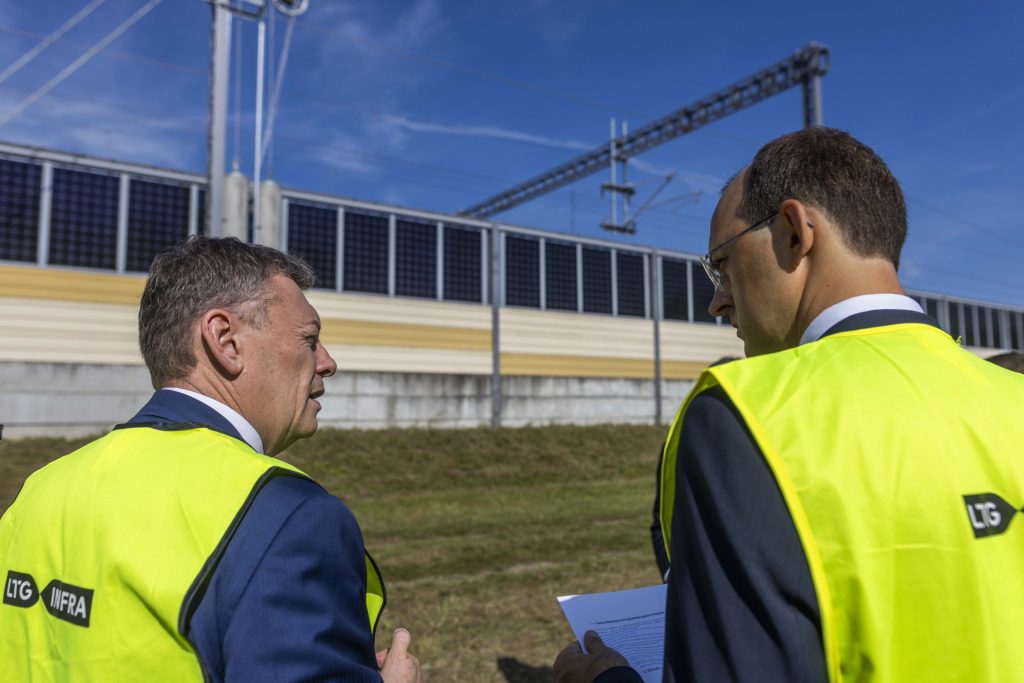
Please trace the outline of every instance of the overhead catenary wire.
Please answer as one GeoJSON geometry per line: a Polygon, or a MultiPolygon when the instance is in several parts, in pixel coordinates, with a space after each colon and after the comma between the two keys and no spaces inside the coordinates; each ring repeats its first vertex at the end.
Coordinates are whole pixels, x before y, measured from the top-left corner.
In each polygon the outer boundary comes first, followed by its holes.
{"type": "MultiPolygon", "coordinates": [[[[109,49],[102,52],[102,57],[147,64],[204,78],[208,78],[208,70],[204,68],[193,67],[166,61],[154,59],[142,54],[130,51],[109,49]]],[[[34,39],[44,39],[47,35],[40,33],[6,25],[0,25],[0,33],[34,39]]],[[[53,42],[65,46],[70,47],[89,48],[94,44],[63,37],[53,42]]]]}
{"type": "Polygon", "coordinates": [[[107,35],[49,81],[2,115],[0,115],[0,126],[5,125],[18,116],[87,63],[108,45],[119,37],[155,8],[163,0],[151,0],[107,35]]]}
{"type": "Polygon", "coordinates": [[[87,17],[96,9],[108,0],[93,0],[85,6],[54,31],[45,37],[13,63],[0,73],[0,85],[5,82],[38,55],[87,17]]]}
{"type": "MultiPolygon", "coordinates": [[[[607,110],[618,109],[608,104],[582,98],[559,91],[553,92],[548,88],[468,67],[418,53],[364,40],[362,44],[410,59],[423,60],[447,69],[560,98],[587,106],[595,106],[607,110]]],[[[990,235],[995,239],[1020,247],[1024,244],[1004,234],[908,195],[908,200],[923,207],[990,235]]],[[[102,55],[106,57],[124,59],[134,62],[148,64],[192,74],[206,76],[205,70],[153,59],[141,54],[124,51],[107,50],[102,55]]],[[[992,256],[1005,257],[1010,253],[1004,250],[996,252],[987,252],[974,245],[954,245],[934,240],[925,240],[939,248],[962,250],[992,256]]],[[[45,40],[50,36],[12,27],[0,25],[0,32],[45,40]]],[[[171,128],[177,127],[173,121],[165,119],[151,119],[143,122],[149,125],[171,128]]],[[[67,45],[86,45],[63,36],[54,36],[47,44],[59,43],[67,45]]],[[[316,31],[339,34],[323,27],[303,24],[302,28],[316,31]]],[[[754,145],[755,141],[724,135],[718,137],[730,137],[737,142],[754,145]]],[[[322,99],[307,98],[335,106],[347,106],[342,103],[330,103],[322,99]]],[[[921,235],[915,235],[915,240],[922,240],[921,235]]],[[[580,197],[584,201],[590,198],[580,197]]],[[[361,108],[348,105],[354,109],[361,108]]]]}
{"type": "Polygon", "coordinates": [[[269,148],[270,154],[268,161],[268,177],[273,177],[273,143],[274,127],[279,106],[282,86],[286,73],[296,19],[295,15],[291,16],[288,22],[281,54],[281,60],[275,76],[264,137],[260,156],[266,156],[269,148]]]}

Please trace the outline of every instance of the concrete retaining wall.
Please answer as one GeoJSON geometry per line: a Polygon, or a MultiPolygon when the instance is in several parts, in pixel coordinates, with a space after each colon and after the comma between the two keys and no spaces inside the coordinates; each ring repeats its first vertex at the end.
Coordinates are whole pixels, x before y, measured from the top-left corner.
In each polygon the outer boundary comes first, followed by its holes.
{"type": "MultiPolygon", "coordinates": [[[[5,424],[4,438],[24,436],[80,436],[104,431],[132,416],[152,392],[147,371],[138,365],[110,365],[0,362],[0,423],[5,424]]],[[[396,426],[472,427],[491,423],[491,381],[489,376],[412,373],[343,372],[328,380],[320,418],[321,425],[339,428],[380,428],[396,426]]],[[[653,423],[655,414],[654,384],[651,380],[548,377],[503,377],[503,426],[516,426],[561,423],[585,424],[606,423],[653,423]]],[[[693,382],[671,379],[663,383],[663,421],[669,422],[693,382]]]]}

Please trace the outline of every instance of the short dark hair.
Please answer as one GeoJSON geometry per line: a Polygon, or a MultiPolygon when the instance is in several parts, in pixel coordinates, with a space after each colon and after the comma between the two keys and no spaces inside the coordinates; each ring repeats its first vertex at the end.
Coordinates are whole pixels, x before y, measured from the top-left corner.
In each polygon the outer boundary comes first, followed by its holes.
{"type": "Polygon", "coordinates": [[[314,285],[314,271],[301,259],[262,245],[250,245],[233,238],[211,238],[195,236],[162,251],[154,258],[141,300],[139,314],[139,345],[154,388],[165,387],[169,381],[186,377],[196,364],[192,346],[191,327],[199,316],[215,307],[236,310],[243,319],[257,326],[265,325],[267,306],[272,300],[268,292],[270,279],[276,275],[285,275],[304,290],[314,285]]]}
{"type": "Polygon", "coordinates": [[[787,199],[797,199],[825,213],[837,226],[846,245],[857,255],[885,257],[897,268],[907,231],[907,215],[904,197],[898,182],[882,159],[871,149],[844,131],[823,127],[811,127],[787,134],[766,144],[758,151],[749,167],[737,213],[740,218],[753,221],[769,216],[787,199]]]}
{"type": "Polygon", "coordinates": [[[1020,373],[1024,373],[1024,353],[1020,352],[1007,352],[989,357],[987,360],[995,364],[1010,370],[1020,373]]]}

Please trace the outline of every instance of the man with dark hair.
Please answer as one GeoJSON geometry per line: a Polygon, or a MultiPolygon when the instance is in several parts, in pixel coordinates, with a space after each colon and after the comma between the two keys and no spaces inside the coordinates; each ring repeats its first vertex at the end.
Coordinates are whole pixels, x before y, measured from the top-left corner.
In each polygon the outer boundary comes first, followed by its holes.
{"type": "Polygon", "coordinates": [[[418,661],[408,653],[409,633],[398,628],[388,651],[374,653],[374,631],[385,602],[384,582],[365,548],[357,522],[345,505],[293,466],[275,457],[295,441],[315,433],[325,379],[335,373],[338,365],[320,342],[321,320],[302,292],[314,283],[314,274],[305,262],[272,249],[235,240],[195,237],[160,253],[153,262],[139,311],[140,347],[157,392],[135,417],[101,438],[33,473],[0,521],[0,574],[5,580],[5,598],[0,606],[0,680],[233,681],[243,682],[318,680],[409,683],[422,681],[418,661]]]}
{"type": "MultiPolygon", "coordinates": [[[[717,288],[709,312],[729,317],[749,357],[704,371],[667,434],[662,475],[661,519],[670,558],[665,639],[665,680],[774,682],[1024,680],[1019,654],[1024,595],[1014,578],[1024,572],[1024,529],[1008,526],[1024,501],[1023,421],[1024,380],[964,351],[903,293],[895,272],[906,233],[906,212],[898,182],[872,150],[842,131],[813,127],[770,141],[725,189],[712,218],[705,269],[717,288]]],[[[554,664],[557,681],[640,681],[619,655],[590,634],[585,655],[577,643],[565,649],[554,664]]]]}
{"type": "Polygon", "coordinates": [[[1020,373],[1024,373],[1024,353],[1020,352],[1008,352],[991,356],[987,360],[1001,367],[1020,373]]]}

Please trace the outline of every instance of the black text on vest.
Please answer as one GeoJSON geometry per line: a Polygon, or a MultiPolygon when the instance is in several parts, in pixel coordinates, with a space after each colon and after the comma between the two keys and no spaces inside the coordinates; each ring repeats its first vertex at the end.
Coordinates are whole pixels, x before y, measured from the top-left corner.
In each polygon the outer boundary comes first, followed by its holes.
{"type": "Polygon", "coordinates": [[[1017,509],[996,494],[991,493],[963,496],[970,524],[975,537],[980,538],[1001,534],[1006,531],[1017,509]]]}
{"type": "Polygon", "coordinates": [[[35,604],[39,597],[38,589],[31,575],[9,570],[4,587],[3,603],[19,607],[30,607],[35,604]]]}
{"type": "Polygon", "coordinates": [[[79,587],[56,580],[52,580],[42,591],[43,602],[47,611],[53,616],[77,625],[88,627],[90,618],[93,590],[79,587]]]}

